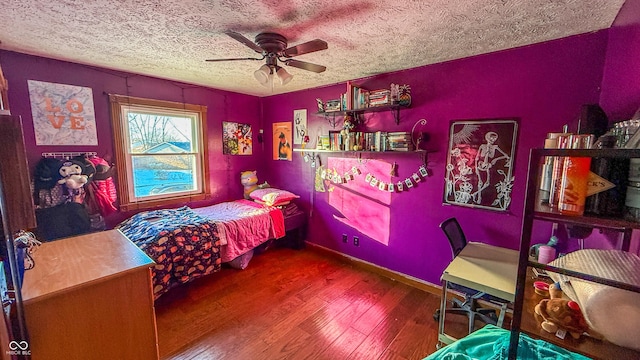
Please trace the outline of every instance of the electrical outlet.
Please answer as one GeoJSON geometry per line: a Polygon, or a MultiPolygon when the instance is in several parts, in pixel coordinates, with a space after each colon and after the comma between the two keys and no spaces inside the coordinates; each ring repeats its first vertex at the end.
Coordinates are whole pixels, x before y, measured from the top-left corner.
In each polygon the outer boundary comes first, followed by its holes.
{"type": "Polygon", "coordinates": [[[349,242],[348,241],[348,235],[346,234],[342,234],[342,241],[345,243],[349,242]]]}
{"type": "Polygon", "coordinates": [[[359,238],[358,236],[354,236],[353,239],[354,246],[359,246],[359,238]]]}

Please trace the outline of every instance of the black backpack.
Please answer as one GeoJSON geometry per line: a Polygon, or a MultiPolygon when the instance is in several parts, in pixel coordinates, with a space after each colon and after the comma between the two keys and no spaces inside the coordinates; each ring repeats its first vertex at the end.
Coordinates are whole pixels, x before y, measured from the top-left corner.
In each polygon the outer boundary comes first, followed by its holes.
{"type": "Polygon", "coordinates": [[[49,190],[57,185],[57,181],[61,179],[61,176],[59,170],[62,165],[62,161],[58,159],[42,157],[35,166],[33,182],[34,182],[34,201],[37,206],[39,202],[39,193],[40,189],[49,190]]]}

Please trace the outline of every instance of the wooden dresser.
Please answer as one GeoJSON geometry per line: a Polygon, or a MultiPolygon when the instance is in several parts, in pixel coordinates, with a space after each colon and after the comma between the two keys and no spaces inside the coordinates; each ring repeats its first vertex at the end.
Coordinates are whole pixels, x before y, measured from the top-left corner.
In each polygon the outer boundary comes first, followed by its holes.
{"type": "Polygon", "coordinates": [[[157,337],[150,268],[154,262],[118,230],[109,230],[45,243],[34,252],[35,267],[25,272],[22,292],[32,360],[45,359],[83,360],[94,359],[158,359],[157,337]]]}

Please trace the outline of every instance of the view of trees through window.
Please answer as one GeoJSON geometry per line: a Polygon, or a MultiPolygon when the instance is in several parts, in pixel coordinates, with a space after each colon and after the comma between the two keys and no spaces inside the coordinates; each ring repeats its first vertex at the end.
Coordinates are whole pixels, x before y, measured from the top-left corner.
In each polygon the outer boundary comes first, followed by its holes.
{"type": "Polygon", "coordinates": [[[133,178],[134,195],[136,198],[166,194],[196,191],[198,187],[195,181],[197,170],[197,145],[193,140],[195,122],[193,117],[181,116],[133,111],[127,112],[129,136],[129,145],[133,178]]]}

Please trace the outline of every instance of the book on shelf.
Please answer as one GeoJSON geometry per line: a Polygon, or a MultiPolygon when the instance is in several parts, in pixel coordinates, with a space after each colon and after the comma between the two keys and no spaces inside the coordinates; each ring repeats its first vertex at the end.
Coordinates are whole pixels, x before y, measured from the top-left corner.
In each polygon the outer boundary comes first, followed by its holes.
{"type": "Polygon", "coordinates": [[[328,135],[322,135],[321,139],[329,144],[317,148],[327,149],[333,151],[374,151],[378,152],[389,151],[413,151],[415,148],[409,132],[395,132],[391,133],[382,131],[370,132],[353,132],[329,131],[328,135]]]}
{"type": "Polygon", "coordinates": [[[342,110],[357,110],[364,109],[369,107],[369,91],[357,85],[355,85],[349,81],[347,81],[346,86],[346,92],[341,96],[342,102],[342,110]]]}
{"type": "Polygon", "coordinates": [[[413,146],[404,146],[402,147],[391,147],[387,150],[392,151],[406,151],[406,152],[410,151],[414,151],[413,146]]]}
{"type": "Polygon", "coordinates": [[[328,101],[326,112],[337,111],[360,110],[372,107],[392,105],[391,91],[387,89],[368,90],[354,84],[350,81],[346,81],[346,92],[340,95],[340,99],[331,101],[330,105],[328,101]]]}
{"type": "Polygon", "coordinates": [[[352,88],[353,86],[351,82],[352,81],[347,81],[346,84],[345,103],[345,110],[349,110],[352,109],[352,95],[351,95],[353,90],[352,88]]]}
{"type": "Polygon", "coordinates": [[[408,132],[389,132],[387,135],[387,139],[389,147],[389,150],[396,151],[408,151],[413,150],[413,142],[411,134],[408,132]]]}
{"type": "Polygon", "coordinates": [[[329,135],[320,135],[317,142],[316,147],[317,150],[330,150],[330,139],[329,135]]]}
{"type": "Polygon", "coordinates": [[[335,99],[337,100],[328,100],[325,105],[325,112],[331,112],[340,111],[341,109],[341,100],[339,99],[335,99]]]}
{"type": "Polygon", "coordinates": [[[340,131],[329,131],[330,146],[330,150],[333,151],[340,151],[344,150],[343,143],[343,139],[340,131]]]}
{"type": "Polygon", "coordinates": [[[382,106],[391,104],[391,95],[390,90],[386,89],[380,89],[378,90],[372,90],[368,92],[368,106],[373,107],[378,106],[382,106]]]}

